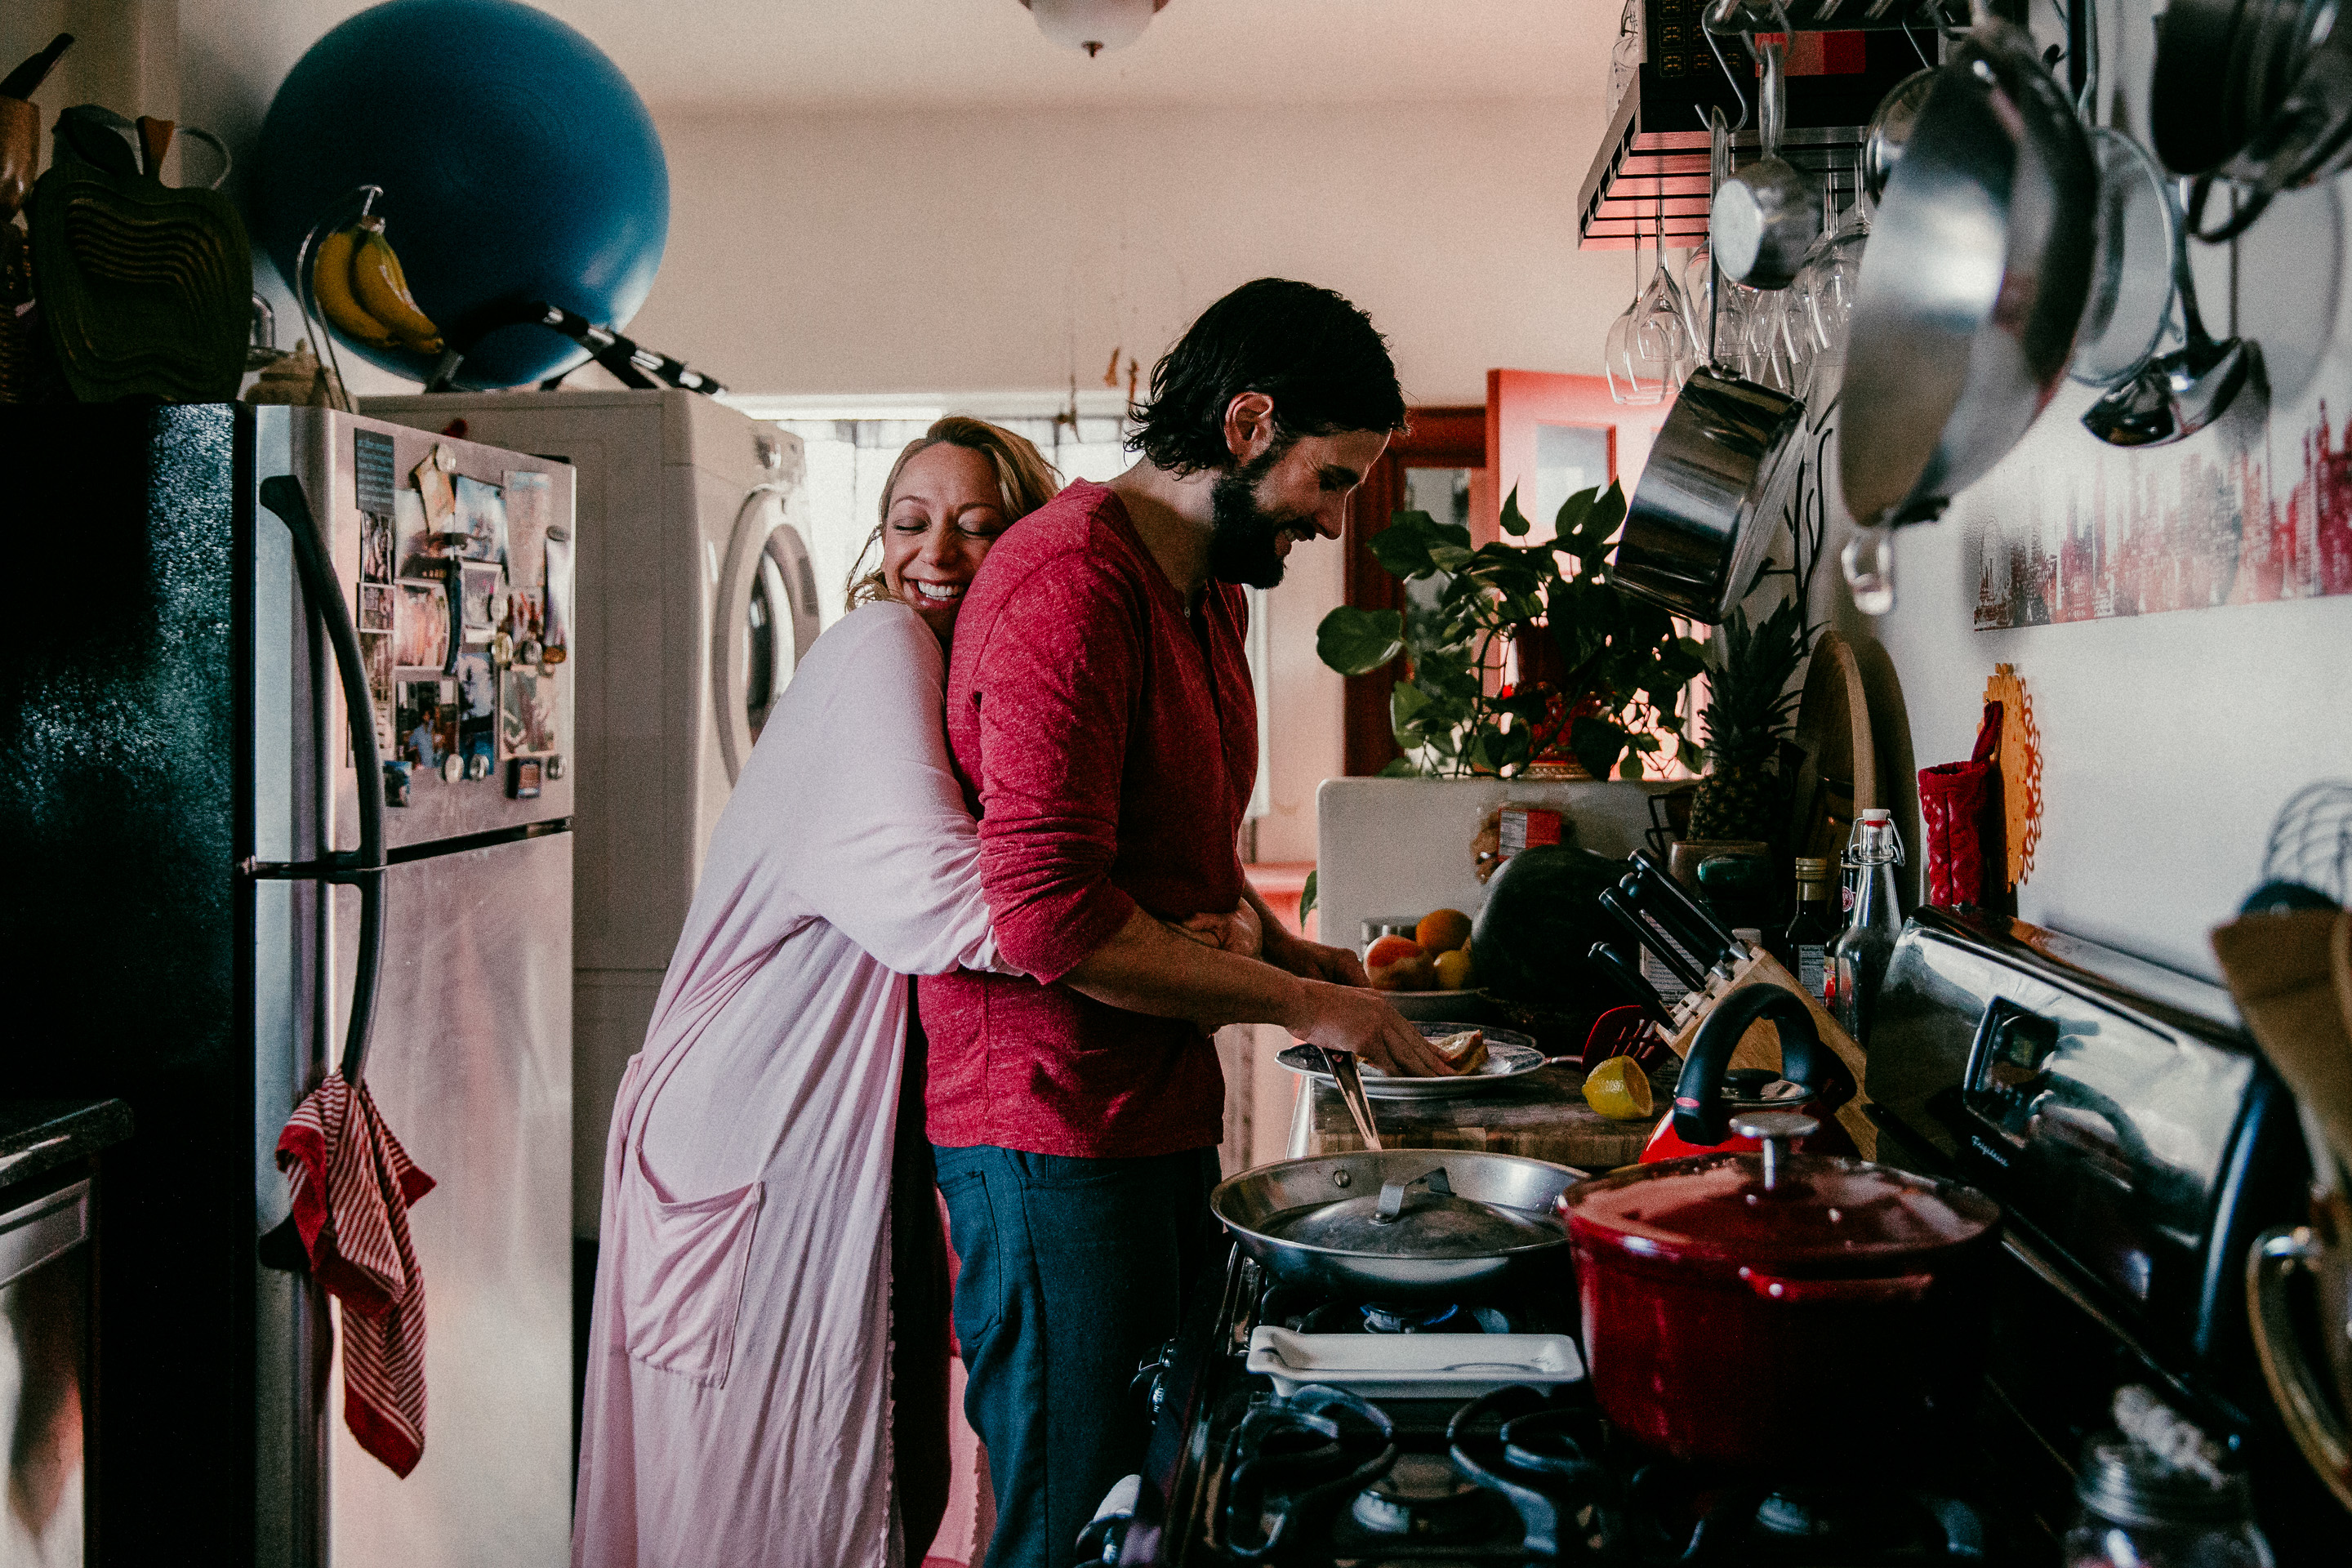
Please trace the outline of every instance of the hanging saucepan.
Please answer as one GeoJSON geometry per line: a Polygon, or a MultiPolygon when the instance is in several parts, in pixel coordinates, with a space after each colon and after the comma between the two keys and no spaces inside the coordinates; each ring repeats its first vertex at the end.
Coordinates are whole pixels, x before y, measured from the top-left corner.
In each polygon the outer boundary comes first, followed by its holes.
{"type": "Polygon", "coordinates": [[[2331,3],[2295,7],[2273,0],[2273,9],[2297,15],[2301,27],[2274,26],[2267,37],[2292,30],[2290,46],[2272,45],[2273,54],[2288,56],[2287,84],[2267,113],[2250,119],[2245,143],[2215,172],[2237,186],[2241,199],[2234,215],[2212,228],[2203,226],[2202,213],[2211,180],[2200,180],[2189,218],[2197,238],[2218,244],[2244,232],[2281,191],[2304,188],[2352,165],[2352,31],[2331,3]]]}
{"type": "Polygon", "coordinates": [[[1567,1167],[1516,1156],[1456,1150],[1399,1149],[1281,1161],[1241,1173],[1222,1183],[1212,1194],[1211,1208],[1241,1247],[1277,1281],[1364,1301],[1401,1302],[1484,1300],[1508,1285],[1542,1282],[1548,1266],[1564,1266],[1566,1237],[1554,1215],[1554,1205],[1579,1174],[1567,1167]]]}
{"type": "Polygon", "coordinates": [[[1759,1153],[1719,1153],[1636,1167],[1570,1187],[1560,1205],[1573,1244],[1586,1355],[1601,1413],[1635,1441],[1684,1460],[1723,1464],[1752,1472],[1794,1468],[1850,1473],[1904,1461],[1953,1436],[1969,1420],[1987,1333],[1989,1289],[2000,1209],[1974,1190],[1856,1160],[1791,1152],[1790,1142],[1819,1131],[1813,1120],[1780,1111],[1738,1118],[1732,1130],[1764,1145],[1759,1153]]]}
{"type": "Polygon", "coordinates": [[[1893,604],[1886,529],[1940,517],[1952,497],[2012,450],[2064,377],[2090,286],[2098,172],[2079,118],[2021,28],[1990,16],[1979,19],[1938,73],[1887,186],[1861,270],[1842,395],[1841,472],[1845,506],[1864,530],[1846,551],[1847,579],[1859,605],[1875,614],[1893,604]]]}

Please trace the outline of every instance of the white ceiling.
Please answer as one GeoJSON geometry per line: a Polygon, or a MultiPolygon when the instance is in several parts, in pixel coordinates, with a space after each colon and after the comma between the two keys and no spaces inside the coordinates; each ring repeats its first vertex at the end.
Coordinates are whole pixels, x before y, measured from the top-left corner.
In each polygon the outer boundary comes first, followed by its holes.
{"type": "MultiPolygon", "coordinates": [[[[875,110],[924,108],[1556,100],[1604,93],[1620,5],[1613,0],[1171,0],[1136,45],[1093,58],[1047,44],[1018,0],[534,0],[605,48],[656,110],[875,110]]],[[[296,0],[324,28],[360,6],[344,0],[296,0]]]]}

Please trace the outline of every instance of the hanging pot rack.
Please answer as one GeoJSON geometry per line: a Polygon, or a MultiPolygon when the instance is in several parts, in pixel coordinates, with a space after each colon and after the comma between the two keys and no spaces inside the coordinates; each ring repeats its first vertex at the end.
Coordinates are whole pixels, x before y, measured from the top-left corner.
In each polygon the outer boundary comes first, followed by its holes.
{"type": "MultiPolygon", "coordinates": [[[[1854,198],[1856,166],[1872,107],[1894,83],[1918,68],[1921,47],[1932,56],[1937,31],[1969,25],[1969,0],[1794,0],[1784,8],[1771,0],[1626,0],[1628,11],[1642,7],[1643,61],[1616,106],[1579,195],[1579,248],[1623,249],[1656,239],[1662,208],[1664,248],[1691,248],[1706,236],[1711,195],[1706,110],[1720,108],[1727,122],[1738,123],[1748,93],[1729,80],[1708,50],[1706,37],[1775,32],[1864,34],[1868,65],[1864,71],[1792,79],[1780,155],[1826,182],[1843,208],[1854,198]]],[[[1751,121],[1732,138],[1735,167],[1760,156],[1760,140],[1751,121]]],[[[1732,61],[1745,51],[1726,51],[1732,61]]]]}

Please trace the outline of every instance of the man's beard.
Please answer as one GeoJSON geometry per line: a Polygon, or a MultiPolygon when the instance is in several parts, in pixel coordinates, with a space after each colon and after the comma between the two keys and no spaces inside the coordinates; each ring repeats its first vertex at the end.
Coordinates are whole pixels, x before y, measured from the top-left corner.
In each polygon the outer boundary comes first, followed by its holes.
{"type": "Polygon", "coordinates": [[[1212,490],[1213,525],[1208,561],[1211,575],[1221,582],[1266,589],[1276,585],[1285,575],[1286,563],[1275,545],[1285,530],[1312,528],[1305,515],[1269,512],[1258,506],[1255,487],[1286,453],[1290,443],[1283,440],[1255,459],[1221,474],[1212,490]]]}

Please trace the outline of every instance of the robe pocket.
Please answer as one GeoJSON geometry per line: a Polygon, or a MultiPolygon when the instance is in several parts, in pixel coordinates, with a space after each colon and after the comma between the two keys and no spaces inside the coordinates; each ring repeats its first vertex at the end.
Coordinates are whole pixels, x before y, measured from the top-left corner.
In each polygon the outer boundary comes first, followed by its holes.
{"type": "Polygon", "coordinates": [[[625,1352],[634,1360],[707,1385],[723,1386],[728,1374],[763,1183],[756,1183],[712,1196],[680,1202],[661,1202],[639,1183],[631,1183],[624,1207],[625,1239],[621,1282],[625,1352]]]}

